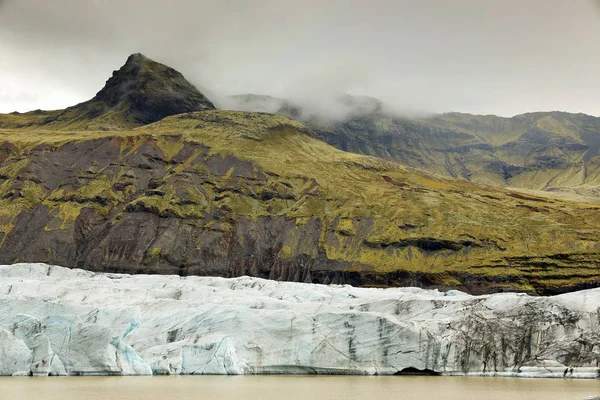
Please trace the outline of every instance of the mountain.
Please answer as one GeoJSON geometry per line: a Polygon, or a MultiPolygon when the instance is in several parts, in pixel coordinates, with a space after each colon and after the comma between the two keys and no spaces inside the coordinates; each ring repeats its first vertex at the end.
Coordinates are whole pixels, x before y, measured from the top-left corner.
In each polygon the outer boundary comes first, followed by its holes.
{"type": "MultiPolygon", "coordinates": [[[[600,158],[597,153],[600,146],[600,118],[587,115],[558,112],[544,112],[524,114],[510,118],[454,113],[415,118],[402,117],[387,111],[381,102],[367,97],[343,96],[339,101],[344,117],[331,120],[316,117],[291,101],[271,98],[269,105],[280,105],[267,111],[287,115],[300,120],[313,129],[318,137],[341,150],[384,158],[441,175],[486,184],[550,192],[566,196],[581,195],[588,201],[597,201],[600,193],[600,158]]],[[[232,108],[259,109],[265,97],[257,95],[232,97],[232,108]]]]}
{"type": "Polygon", "coordinates": [[[140,53],[131,55],[119,70],[115,71],[104,87],[90,100],[64,110],[45,112],[40,110],[22,114],[14,113],[0,119],[0,128],[37,127],[45,127],[50,129],[95,130],[105,130],[126,129],[158,121],[167,116],[187,112],[214,109],[214,105],[176,70],[149,59],[140,53]]]}
{"type": "MultiPolygon", "coordinates": [[[[418,286],[486,293],[507,290],[549,294],[600,285],[600,206],[585,202],[569,202],[435,175],[387,160],[341,151],[318,139],[314,131],[286,116],[263,113],[212,110],[185,112],[143,126],[138,115],[156,115],[151,101],[118,112],[118,121],[130,121],[136,128],[95,129],[108,115],[45,124],[28,115],[0,115],[4,128],[0,129],[0,263],[41,262],[98,271],[161,274],[233,276],[248,275],[279,280],[324,283],[348,283],[360,286],[418,286]],[[14,124],[16,118],[30,119],[29,124],[14,124]]],[[[180,74],[172,73],[175,82],[165,81],[162,67],[145,75],[148,81],[183,91],[169,94],[183,104],[198,104],[196,90],[188,100],[186,85],[178,85],[180,74]]],[[[147,96],[130,90],[118,91],[121,104],[129,104],[129,99],[147,96]]],[[[133,63],[156,65],[147,59],[133,56],[133,63]]],[[[114,86],[110,79],[101,93],[110,93],[114,86]]],[[[82,104],[58,113],[65,116],[82,104]]]]}

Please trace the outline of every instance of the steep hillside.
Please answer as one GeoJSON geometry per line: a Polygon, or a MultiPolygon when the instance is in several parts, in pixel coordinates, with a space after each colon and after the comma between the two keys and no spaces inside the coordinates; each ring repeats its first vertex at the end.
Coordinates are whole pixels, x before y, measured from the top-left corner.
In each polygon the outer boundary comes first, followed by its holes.
{"type": "Polygon", "coordinates": [[[0,170],[0,263],[39,261],[100,271],[192,274],[234,276],[246,274],[275,279],[383,286],[411,285],[461,289],[477,293],[506,289],[548,293],[598,285],[600,278],[600,215],[596,206],[543,199],[459,181],[443,180],[378,159],[342,152],[316,139],[299,124],[283,116],[237,112],[211,111],[171,116],[159,122],[130,131],[112,132],[57,132],[26,130],[2,130],[0,170]]]}
{"type": "Polygon", "coordinates": [[[301,120],[313,129],[318,137],[339,149],[396,161],[437,174],[487,184],[586,196],[590,200],[600,195],[600,118],[587,115],[556,112],[522,114],[511,118],[453,113],[424,118],[412,118],[400,117],[385,111],[384,107],[374,99],[346,96],[340,99],[339,105],[347,117],[330,121],[317,118],[292,102],[256,95],[232,96],[232,106],[237,109],[251,110],[256,109],[284,114],[301,120]]]}
{"type": "MultiPolygon", "coordinates": [[[[341,151],[314,137],[314,132],[288,117],[273,114],[210,110],[176,115],[134,129],[92,130],[97,117],[76,122],[87,129],[75,131],[69,123],[62,129],[42,124],[0,129],[0,263],[43,262],[100,271],[231,276],[248,275],[281,280],[378,286],[417,286],[461,289],[474,293],[513,290],[547,294],[600,285],[600,206],[543,198],[466,181],[441,178],[385,160],[341,151]]],[[[123,120],[136,119],[134,110],[123,115],[123,120]]],[[[0,116],[6,122],[16,116],[0,116]]],[[[142,114],[154,108],[141,107],[142,114]]],[[[138,97],[128,92],[126,98],[138,97]]]]}
{"type": "MultiPolygon", "coordinates": [[[[551,191],[572,188],[583,193],[588,193],[586,189],[597,188],[600,184],[600,159],[598,152],[600,145],[600,118],[582,114],[572,114],[559,112],[521,114],[510,119],[491,116],[477,116],[453,113],[441,115],[428,121],[433,124],[444,128],[460,130],[476,137],[478,141],[488,144],[491,148],[489,154],[468,150],[464,156],[454,153],[454,159],[468,165],[472,180],[493,183],[503,183],[510,186],[551,191]]],[[[597,195],[598,191],[589,193],[597,195]]]]}

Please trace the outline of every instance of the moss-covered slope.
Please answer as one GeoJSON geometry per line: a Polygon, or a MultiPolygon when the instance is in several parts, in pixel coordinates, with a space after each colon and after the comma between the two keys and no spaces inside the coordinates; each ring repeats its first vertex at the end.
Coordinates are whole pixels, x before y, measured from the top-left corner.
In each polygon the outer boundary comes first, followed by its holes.
{"type": "MultiPolygon", "coordinates": [[[[385,148],[390,158],[451,175],[458,155],[491,152],[515,142],[513,154],[538,141],[538,133],[507,129],[509,141],[495,136],[507,121],[463,122],[460,115],[424,122],[386,119],[372,99],[360,102],[363,117],[332,128],[320,123],[314,131],[285,116],[260,113],[219,111],[175,70],[137,54],[130,57],[92,100],[64,110],[0,115],[0,262],[37,261],[101,271],[237,276],[245,274],[281,280],[378,286],[410,285],[460,289],[475,293],[508,290],[553,293],[600,285],[600,207],[589,202],[569,202],[432,175],[383,159],[340,151],[318,139],[322,138],[352,152],[358,142],[369,146],[361,152],[377,155],[385,148]],[[439,164],[443,152],[451,152],[446,164],[439,164]]],[[[552,133],[548,152],[579,147],[583,138],[546,119],[540,129],[552,133]]],[[[486,164],[461,162],[466,171],[480,171],[486,164]]],[[[589,177],[594,156],[586,157],[589,177]]],[[[300,112],[289,105],[286,114],[300,112]]]]}
{"type": "Polygon", "coordinates": [[[300,119],[313,129],[318,137],[339,149],[396,161],[437,174],[486,184],[543,191],[572,198],[597,198],[600,193],[600,118],[587,115],[558,112],[544,112],[524,114],[509,118],[486,115],[451,113],[424,118],[407,118],[388,113],[378,100],[366,97],[343,96],[337,107],[346,111],[346,117],[330,121],[310,115],[310,111],[291,102],[266,96],[252,95],[231,96],[231,106],[245,110],[267,110],[300,119]]]}
{"type": "Polygon", "coordinates": [[[549,293],[599,285],[600,281],[600,215],[598,206],[547,199],[461,181],[439,178],[377,158],[342,152],[313,137],[311,132],[288,117],[257,113],[207,111],[177,115],[130,131],[69,132],[28,129],[0,129],[0,262],[40,261],[101,271],[194,274],[232,276],[247,274],[275,279],[375,286],[411,285],[461,289],[476,293],[506,290],[549,293]]]}

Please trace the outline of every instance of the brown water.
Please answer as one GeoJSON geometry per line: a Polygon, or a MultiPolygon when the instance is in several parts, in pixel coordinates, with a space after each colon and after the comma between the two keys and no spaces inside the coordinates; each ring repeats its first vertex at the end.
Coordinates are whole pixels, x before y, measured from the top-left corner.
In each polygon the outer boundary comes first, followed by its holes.
{"type": "Polygon", "coordinates": [[[591,396],[600,396],[600,380],[590,380],[445,377],[427,377],[423,376],[405,377],[318,376],[186,376],[182,377],[54,377],[48,378],[26,377],[0,377],[0,400],[25,400],[48,399],[73,400],[77,399],[96,400],[139,399],[145,400],[164,399],[186,400],[191,399],[236,399],[290,400],[301,399],[368,399],[387,400],[396,399],[409,400],[416,399],[475,400],[569,400],[584,400],[591,396]]]}

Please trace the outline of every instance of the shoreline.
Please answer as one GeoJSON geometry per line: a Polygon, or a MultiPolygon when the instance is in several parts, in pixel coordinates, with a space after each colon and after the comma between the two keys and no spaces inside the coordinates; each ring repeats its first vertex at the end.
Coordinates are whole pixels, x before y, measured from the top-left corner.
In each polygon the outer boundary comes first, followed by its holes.
{"type": "Polygon", "coordinates": [[[259,373],[237,374],[179,374],[175,375],[171,374],[135,375],[107,374],[83,374],[61,375],[27,375],[23,374],[5,375],[0,375],[0,379],[19,378],[113,378],[129,378],[184,377],[277,377],[354,377],[377,378],[388,378],[395,377],[402,378],[421,377],[444,378],[478,378],[509,379],[528,380],[532,379],[547,380],[583,380],[587,381],[600,380],[600,374],[584,373],[569,375],[565,376],[553,373],[543,374],[516,374],[499,372],[497,373],[471,373],[465,374],[449,373],[427,374],[371,374],[349,373],[330,374],[290,373],[259,373]]]}

